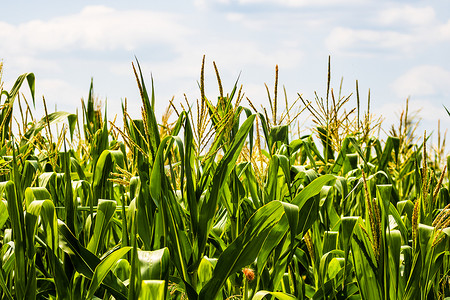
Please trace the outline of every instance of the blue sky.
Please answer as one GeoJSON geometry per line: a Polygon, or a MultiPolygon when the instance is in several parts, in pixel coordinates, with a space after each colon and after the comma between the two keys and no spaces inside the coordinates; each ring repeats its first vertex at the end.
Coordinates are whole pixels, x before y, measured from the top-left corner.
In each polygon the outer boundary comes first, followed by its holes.
{"type": "Polygon", "coordinates": [[[450,1],[296,0],[248,0],[142,1],[17,1],[3,2],[0,24],[0,57],[4,64],[4,88],[9,89],[18,75],[27,72],[35,72],[38,105],[43,94],[50,107],[71,111],[80,106],[80,99],[87,96],[91,77],[93,77],[95,93],[102,100],[107,99],[109,115],[120,113],[120,102],[127,97],[132,115],[139,117],[140,99],[130,64],[136,55],[140,61],[148,84],[153,73],[156,88],[157,113],[161,114],[173,96],[176,104],[184,100],[184,93],[191,102],[199,98],[198,83],[202,57],[206,55],[207,96],[214,99],[218,94],[212,61],[217,63],[226,92],[230,91],[238,75],[246,95],[258,106],[268,106],[264,82],[273,87],[275,64],[279,66],[280,86],[285,85],[289,101],[295,101],[298,92],[311,101],[316,90],[319,95],[325,96],[328,54],[332,57],[332,85],[336,91],[343,76],[343,94],[354,93],[355,80],[359,81],[360,92],[364,100],[370,87],[372,111],[385,117],[385,128],[397,119],[407,97],[410,97],[410,111],[421,109],[422,128],[430,132],[437,128],[437,120],[441,118],[441,127],[450,128],[450,119],[441,105],[450,105],[450,1]]]}

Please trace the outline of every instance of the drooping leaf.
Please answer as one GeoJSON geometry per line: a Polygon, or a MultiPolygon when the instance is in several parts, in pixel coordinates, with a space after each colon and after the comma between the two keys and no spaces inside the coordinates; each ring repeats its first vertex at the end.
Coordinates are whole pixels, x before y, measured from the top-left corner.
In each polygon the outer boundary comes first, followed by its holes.
{"type": "Polygon", "coordinates": [[[284,214],[284,210],[282,204],[278,201],[272,201],[258,210],[250,219],[244,228],[243,232],[226,248],[219,258],[215,267],[212,278],[201,290],[199,296],[199,300],[210,299],[214,299],[228,277],[233,273],[254,262],[265,240],[274,226],[278,223],[284,214]]]}
{"type": "Polygon", "coordinates": [[[98,289],[108,273],[117,261],[127,253],[133,247],[123,247],[111,253],[98,264],[95,269],[91,280],[91,284],[90,284],[87,298],[90,299],[92,298],[96,290],[98,289]]]}

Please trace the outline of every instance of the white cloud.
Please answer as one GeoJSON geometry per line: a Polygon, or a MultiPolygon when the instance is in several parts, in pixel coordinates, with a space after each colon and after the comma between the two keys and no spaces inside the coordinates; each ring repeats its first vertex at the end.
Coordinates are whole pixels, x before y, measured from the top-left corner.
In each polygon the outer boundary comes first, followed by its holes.
{"type": "Polygon", "coordinates": [[[409,34],[395,31],[374,30],[370,29],[365,30],[340,27],[338,27],[333,29],[325,41],[328,48],[334,51],[346,52],[348,54],[375,52],[382,51],[386,49],[393,49],[400,50],[407,53],[413,50],[413,46],[417,42],[414,36],[409,34]]]}
{"type": "Polygon", "coordinates": [[[377,52],[384,51],[391,56],[406,55],[411,56],[421,52],[428,48],[437,47],[439,43],[448,43],[450,40],[450,21],[446,24],[428,26],[420,26],[413,28],[407,28],[406,30],[391,28],[393,29],[356,29],[345,27],[337,27],[333,29],[325,40],[326,46],[332,51],[336,51],[344,54],[351,55],[359,54],[362,55],[372,55],[377,52]]]}
{"type": "Polygon", "coordinates": [[[64,80],[59,78],[50,78],[44,79],[36,78],[36,99],[37,103],[42,103],[42,96],[45,95],[45,98],[49,106],[49,110],[53,110],[56,103],[58,106],[58,110],[64,110],[69,108],[71,109],[74,104],[79,105],[81,102],[81,97],[87,93],[87,88],[83,89],[85,90],[77,89],[75,86],[64,80]]]}
{"type": "MultiPolygon", "coordinates": [[[[415,132],[420,134],[423,130],[427,129],[428,134],[432,132],[430,131],[437,128],[438,119],[441,121],[441,128],[450,128],[450,119],[441,103],[424,98],[421,99],[409,100],[408,110],[409,112],[409,117],[415,117],[414,121],[420,121],[420,128],[415,132]]],[[[393,125],[398,126],[401,113],[405,110],[405,101],[397,101],[399,100],[386,103],[373,109],[376,116],[383,116],[383,129],[388,130],[392,124],[393,125]]]]}
{"type": "Polygon", "coordinates": [[[31,54],[42,51],[66,51],[82,49],[87,50],[110,50],[119,49],[132,50],[143,44],[151,42],[168,43],[174,43],[189,32],[179,21],[176,15],[162,12],[127,10],[129,11],[120,11],[104,6],[88,6],[78,13],[71,15],[51,19],[47,21],[35,20],[14,26],[4,22],[0,22],[0,37],[2,41],[0,49],[3,54],[27,53],[31,54]]]}
{"type": "Polygon", "coordinates": [[[396,94],[402,97],[410,95],[415,96],[450,96],[450,71],[447,70],[439,66],[429,65],[421,65],[423,66],[418,66],[411,69],[394,81],[392,87],[396,94]]]}
{"type": "Polygon", "coordinates": [[[247,16],[243,13],[239,13],[233,12],[234,13],[229,13],[226,15],[226,19],[231,22],[240,22],[245,21],[246,17],[247,16]]]}
{"type": "MultiPolygon", "coordinates": [[[[15,80],[17,69],[36,72],[36,88],[45,93],[48,102],[56,102],[79,107],[79,98],[86,95],[90,76],[94,76],[94,85],[102,98],[108,98],[108,110],[121,107],[112,102],[127,96],[131,107],[139,113],[140,102],[130,63],[133,59],[130,49],[138,55],[148,86],[151,72],[154,76],[158,105],[163,109],[173,94],[180,103],[185,92],[192,102],[200,95],[195,81],[199,79],[202,55],[206,53],[207,63],[205,69],[209,96],[217,95],[217,86],[212,61],[216,61],[226,91],[230,90],[241,70],[240,82],[256,106],[268,104],[264,82],[272,89],[275,65],[280,67],[280,98],[282,94],[281,84],[286,84],[290,96],[295,97],[298,85],[307,92],[322,88],[326,72],[326,55],[337,56],[338,65],[346,65],[349,70],[355,69],[361,81],[368,76],[374,61],[384,61],[383,68],[369,86],[381,95],[378,99],[396,98],[394,91],[404,100],[409,94],[415,100],[423,99],[437,103],[434,111],[426,103],[429,117],[440,110],[440,95],[448,93],[448,72],[443,68],[430,66],[412,70],[396,80],[394,87],[386,86],[385,81],[393,82],[398,71],[406,63],[405,54],[418,64],[424,64],[423,57],[429,54],[425,51],[432,48],[433,62],[442,58],[450,40],[450,21],[438,19],[442,15],[438,5],[431,4],[435,10],[422,3],[406,5],[385,1],[379,5],[371,0],[319,0],[315,1],[297,0],[192,0],[196,7],[185,12],[174,13],[140,10],[118,10],[103,6],[90,6],[66,16],[24,22],[17,25],[0,22],[0,54],[5,60],[6,70],[15,80]],[[371,56],[370,60],[355,58],[355,54],[371,56]],[[414,55],[421,51],[426,55],[420,57],[414,55]],[[318,66],[324,73],[319,76],[318,66]],[[201,9],[215,10],[207,13],[201,9]],[[69,82],[58,81],[56,77],[69,82]],[[325,37],[327,49],[323,44],[325,37]]],[[[381,111],[385,116],[395,110],[381,111]]],[[[37,90],[37,99],[42,94],[37,90]]]]}
{"type": "Polygon", "coordinates": [[[419,100],[410,100],[409,106],[412,111],[418,111],[418,115],[425,121],[435,122],[439,119],[446,121],[448,120],[448,116],[444,108],[440,105],[430,100],[426,99],[419,100]]]}
{"type": "Polygon", "coordinates": [[[433,47],[437,47],[439,43],[448,43],[450,40],[450,20],[443,21],[437,17],[435,8],[428,6],[417,6],[402,4],[389,4],[387,8],[381,9],[368,15],[367,22],[353,26],[337,26],[331,30],[325,42],[329,49],[343,54],[352,55],[358,54],[372,56],[378,52],[382,51],[391,56],[406,55],[412,57],[416,54],[433,47]]]}
{"type": "Polygon", "coordinates": [[[203,10],[207,8],[208,6],[207,0],[194,0],[194,6],[198,8],[199,9],[203,10]]]}
{"type": "MultiPolygon", "coordinates": [[[[437,128],[438,120],[441,120],[441,128],[450,128],[450,118],[446,112],[442,105],[447,105],[450,94],[450,71],[439,66],[429,65],[422,65],[411,69],[395,80],[391,86],[396,95],[403,100],[410,96],[409,107],[410,116],[417,112],[416,116],[421,120],[421,125],[418,132],[422,132],[426,129],[428,133],[437,128]]],[[[384,125],[398,124],[399,115],[404,108],[404,101],[401,105],[395,99],[374,110],[378,114],[382,114],[385,119],[384,125]]]]}
{"type": "Polygon", "coordinates": [[[303,53],[294,47],[282,47],[282,45],[278,48],[274,49],[269,45],[259,44],[252,41],[236,41],[233,43],[232,41],[223,43],[228,46],[224,48],[222,43],[212,43],[206,46],[206,53],[214,54],[214,60],[225,63],[233,68],[240,68],[243,66],[250,66],[254,65],[259,66],[273,67],[277,64],[284,65],[288,68],[295,68],[301,60],[303,53]]]}
{"type": "Polygon", "coordinates": [[[437,31],[438,37],[439,37],[443,40],[450,40],[450,20],[449,20],[444,24],[440,25],[438,28],[438,33],[437,31]]]}
{"type": "Polygon", "coordinates": [[[334,0],[318,0],[314,1],[308,0],[239,0],[239,4],[267,4],[279,6],[294,7],[317,6],[331,6],[347,4],[356,4],[368,2],[368,0],[346,0],[338,2],[334,0]]]}
{"type": "Polygon", "coordinates": [[[435,11],[432,7],[428,6],[424,7],[416,7],[409,5],[402,5],[385,9],[380,11],[377,15],[375,21],[376,22],[383,25],[424,25],[432,23],[435,19],[435,11]]]}
{"type": "Polygon", "coordinates": [[[335,7],[345,5],[358,5],[368,3],[372,0],[342,0],[338,1],[334,0],[194,0],[193,2],[195,6],[199,9],[203,10],[211,7],[215,4],[224,5],[243,5],[254,6],[260,8],[266,6],[282,8],[289,8],[312,7],[335,7]]]}
{"type": "Polygon", "coordinates": [[[4,62],[5,68],[5,72],[14,76],[19,76],[19,73],[33,72],[36,70],[46,71],[54,73],[61,71],[63,67],[56,61],[51,59],[38,58],[26,55],[20,54],[21,55],[10,56],[6,56],[4,62]],[[20,71],[16,74],[11,74],[9,71],[11,67],[20,71]]]}

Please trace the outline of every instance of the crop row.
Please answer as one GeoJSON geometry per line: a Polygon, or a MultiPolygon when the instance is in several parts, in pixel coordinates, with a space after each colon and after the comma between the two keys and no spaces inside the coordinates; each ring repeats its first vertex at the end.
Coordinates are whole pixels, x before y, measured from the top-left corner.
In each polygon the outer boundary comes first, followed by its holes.
{"type": "Polygon", "coordinates": [[[65,112],[46,113],[40,121],[32,117],[35,79],[32,73],[21,75],[10,90],[1,92],[0,139],[0,281],[1,299],[263,299],[443,299],[450,296],[450,210],[449,181],[444,164],[449,162],[442,149],[430,150],[427,134],[418,139],[406,112],[400,116],[400,125],[383,141],[374,134],[380,125],[369,112],[360,115],[359,90],[355,109],[344,111],[351,97],[335,96],[328,83],[326,97],[308,101],[298,98],[313,115],[315,128],[301,137],[295,131],[297,102],[280,113],[276,75],[274,92],[267,90],[271,109],[258,111],[250,101],[248,108],[241,105],[244,95],[237,82],[229,94],[224,94],[218,70],[214,64],[220,90],[216,102],[205,96],[202,64],[200,84],[200,100],[177,109],[171,102],[172,117],[167,113],[159,124],[156,119],[153,85],[147,90],[138,62],[133,68],[142,100],[142,118],[133,120],[128,113],[126,102],[122,104],[122,126],[107,121],[107,114],[96,105],[92,84],[87,100],[82,102],[82,116],[65,112]],[[31,93],[33,104],[20,97],[19,89],[26,82],[31,93]]]}

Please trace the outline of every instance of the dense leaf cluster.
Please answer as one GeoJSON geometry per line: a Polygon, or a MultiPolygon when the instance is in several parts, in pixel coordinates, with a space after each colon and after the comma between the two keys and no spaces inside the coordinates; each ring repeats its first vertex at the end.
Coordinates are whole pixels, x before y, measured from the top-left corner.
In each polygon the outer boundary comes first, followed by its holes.
{"type": "Polygon", "coordinates": [[[155,100],[153,89],[147,90],[139,65],[134,69],[143,104],[141,119],[132,119],[123,103],[123,128],[110,123],[95,102],[92,84],[87,101],[83,102],[81,123],[77,115],[61,112],[48,113],[39,121],[24,121],[17,134],[13,127],[13,108],[23,82],[27,81],[34,101],[34,74],[22,74],[10,91],[1,91],[0,198],[0,299],[263,299],[443,299],[450,296],[450,213],[449,180],[435,154],[426,148],[427,136],[422,140],[414,139],[410,130],[395,133],[384,141],[367,134],[358,117],[354,131],[339,131],[333,108],[310,134],[294,138],[292,122],[277,118],[277,97],[270,98],[273,116],[240,106],[243,95],[236,84],[230,94],[224,95],[217,70],[220,94],[216,104],[205,97],[202,65],[201,98],[195,105],[178,111],[173,124],[166,117],[159,125],[154,114],[155,100]]]}

